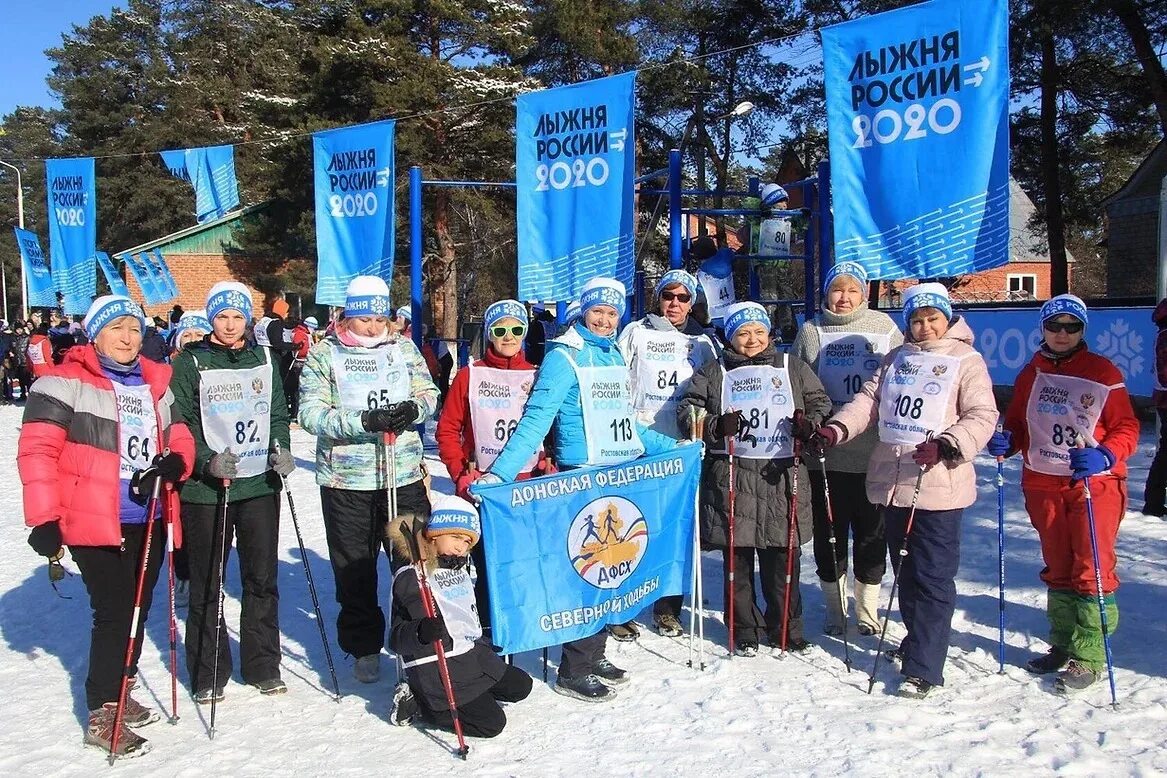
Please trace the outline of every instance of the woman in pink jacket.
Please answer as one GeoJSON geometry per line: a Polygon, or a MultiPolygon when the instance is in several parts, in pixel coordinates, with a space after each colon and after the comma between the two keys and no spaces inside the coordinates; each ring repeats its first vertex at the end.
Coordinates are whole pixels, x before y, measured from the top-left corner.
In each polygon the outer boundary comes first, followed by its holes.
{"type": "Polygon", "coordinates": [[[880,440],[872,452],[867,475],[867,496],[872,503],[883,506],[889,548],[893,565],[903,564],[899,581],[899,607],[908,634],[895,653],[902,663],[899,696],[923,699],[934,686],[943,685],[943,671],[955,606],[962,512],[977,499],[973,459],[992,436],[998,417],[990,377],[982,356],[972,348],[973,332],[960,317],[954,317],[945,286],[926,282],[905,291],[904,313],[906,342],[887,355],[871,381],[818,432],[824,447],[847,443],[875,423],[880,440]],[[917,480],[922,475],[910,537],[906,530],[917,480]],[[898,555],[906,540],[907,557],[898,555]]]}

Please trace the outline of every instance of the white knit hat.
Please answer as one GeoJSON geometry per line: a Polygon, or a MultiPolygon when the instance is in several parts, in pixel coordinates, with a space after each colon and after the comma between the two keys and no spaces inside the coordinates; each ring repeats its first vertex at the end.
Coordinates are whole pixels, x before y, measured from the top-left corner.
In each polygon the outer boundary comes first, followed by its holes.
{"type": "Polygon", "coordinates": [[[580,300],[581,314],[596,305],[608,305],[614,308],[619,316],[623,316],[626,309],[626,290],[624,284],[614,278],[604,277],[597,277],[586,283],[581,291],[580,300]]]}
{"type": "Polygon", "coordinates": [[[115,320],[127,316],[132,316],[138,319],[144,334],[146,327],[145,318],[141,308],[129,298],[121,295],[105,295],[94,300],[82,322],[82,326],[86,335],[90,340],[94,339],[101,329],[115,320]]]}
{"type": "Polygon", "coordinates": [[[346,317],[365,316],[388,316],[392,309],[389,294],[389,288],[385,281],[378,276],[356,276],[349,284],[346,291],[346,299],[344,312],[346,317]]]}

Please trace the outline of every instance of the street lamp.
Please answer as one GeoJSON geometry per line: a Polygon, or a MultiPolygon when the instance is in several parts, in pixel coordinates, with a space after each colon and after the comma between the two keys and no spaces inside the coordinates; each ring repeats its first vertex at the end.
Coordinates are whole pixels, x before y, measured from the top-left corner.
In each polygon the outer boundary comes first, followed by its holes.
{"type": "MultiPolygon", "coordinates": [[[[11,169],[16,175],[17,193],[18,225],[21,229],[25,229],[23,194],[22,182],[20,169],[10,163],[0,160],[0,166],[11,169]]],[[[2,263],[0,263],[0,293],[3,297],[4,319],[8,321],[8,304],[6,288],[6,275],[2,263]]],[[[27,289],[24,277],[23,260],[21,266],[22,314],[22,319],[27,320],[28,315],[27,298],[27,289]]]]}

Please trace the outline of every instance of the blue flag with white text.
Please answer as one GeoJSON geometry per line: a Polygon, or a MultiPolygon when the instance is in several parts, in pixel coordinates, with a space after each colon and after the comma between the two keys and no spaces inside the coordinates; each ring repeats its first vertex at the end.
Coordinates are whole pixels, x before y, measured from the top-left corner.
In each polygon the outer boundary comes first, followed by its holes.
{"type": "Polygon", "coordinates": [[[178,295],[178,287],[173,275],[160,249],[156,247],[149,252],[153,260],[153,265],[157,273],[161,275],[166,292],[172,299],[178,295]]]}
{"type": "Polygon", "coordinates": [[[130,253],[122,255],[127,267],[137,283],[142,292],[146,305],[158,305],[165,301],[165,290],[160,287],[153,273],[150,268],[141,256],[130,253]]]}
{"type": "Polygon", "coordinates": [[[952,276],[998,267],[1009,261],[1008,9],[1006,0],[934,0],[822,29],[828,121],[836,262],[860,262],[872,280],[952,276]]]}
{"type": "Polygon", "coordinates": [[[695,503],[702,459],[701,445],[685,445],[665,453],[610,467],[587,467],[524,481],[473,488],[483,501],[479,509],[486,552],[491,608],[492,641],[507,653],[517,653],[587,637],[610,623],[623,623],[661,596],[681,594],[688,589],[693,561],[695,503]]]}
{"type": "Polygon", "coordinates": [[[220,218],[239,205],[240,201],[234,162],[234,148],[231,144],[160,152],[164,163],[173,176],[189,182],[195,190],[196,200],[195,208],[197,221],[201,223],[220,218]]]}
{"type": "Polygon", "coordinates": [[[56,298],[54,284],[37,235],[33,232],[16,227],[14,231],[22,259],[24,280],[27,286],[28,303],[30,307],[56,307],[56,298]]]}
{"type": "Polygon", "coordinates": [[[50,247],[50,267],[55,289],[63,295],[65,314],[85,314],[96,292],[96,209],[95,164],[93,158],[46,159],[46,178],[50,247]]]}
{"type": "Polygon", "coordinates": [[[584,283],[598,276],[616,277],[631,292],[635,262],[633,217],[635,146],[635,73],[631,73],[520,95],[517,99],[516,167],[518,242],[518,299],[568,301],[577,299],[584,283]]]}
{"type": "Polygon", "coordinates": [[[315,299],[317,304],[344,306],[347,284],[357,275],[374,275],[391,284],[395,246],[394,160],[395,122],[390,120],[336,129],[313,134],[313,149],[316,237],[318,261],[315,299]]]}
{"type": "Polygon", "coordinates": [[[152,304],[159,304],[168,302],[176,297],[176,292],[171,287],[167,280],[166,275],[155,256],[150,251],[143,251],[138,254],[138,258],[152,282],[156,297],[152,304]]]}
{"type": "Polygon", "coordinates": [[[129,291],[127,286],[124,281],[118,273],[111,259],[107,253],[103,251],[97,251],[96,256],[98,264],[110,287],[111,293],[117,295],[129,296],[129,291]]]}

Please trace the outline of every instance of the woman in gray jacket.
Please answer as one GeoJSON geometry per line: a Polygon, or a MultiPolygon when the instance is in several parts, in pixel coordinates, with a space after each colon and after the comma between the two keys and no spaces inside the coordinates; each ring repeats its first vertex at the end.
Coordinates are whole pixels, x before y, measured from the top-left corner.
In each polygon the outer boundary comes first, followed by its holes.
{"type": "Polygon", "coordinates": [[[812,436],[816,425],[828,416],[832,405],[818,378],[806,363],[778,351],[769,337],[770,319],[763,306],[750,302],[731,305],[724,320],[727,344],[720,361],[710,360],[694,374],[678,410],[683,421],[693,412],[708,414],[702,435],[708,449],[700,478],[701,542],[721,547],[727,570],[732,552],[735,570],[733,591],[725,593],[727,604],[732,596],[734,609],[735,653],[744,656],[756,656],[760,641],[802,652],[810,646],[803,636],[801,599],[798,591],[799,547],[811,534],[811,510],[807,468],[794,458],[798,445],[812,436]],[[729,473],[728,439],[734,439],[735,543],[730,550],[728,526],[729,473]],[[796,539],[790,544],[790,506],[796,477],[798,486],[796,539]],[[765,613],[757,607],[754,588],[755,555],[759,566],[765,613]],[[785,581],[788,564],[793,564],[789,598],[785,581]]]}
{"type": "MultiPolygon", "coordinates": [[[[853,534],[852,554],[857,628],[861,635],[872,635],[879,629],[878,598],[887,558],[884,523],[880,510],[866,498],[866,473],[871,452],[879,438],[872,428],[845,447],[828,450],[825,457],[827,484],[820,463],[811,461],[811,479],[814,510],[813,548],[819,580],[828,610],[823,632],[830,635],[842,635],[845,630],[845,616],[848,537],[853,534]],[[835,542],[832,547],[825,492],[829,484],[835,542]]],[[[824,279],[824,311],[801,328],[792,346],[792,354],[810,364],[822,382],[836,412],[847,404],[878,368],[884,356],[903,343],[903,334],[889,315],[870,309],[866,298],[867,277],[863,267],[853,261],[836,264],[824,279]]]]}

